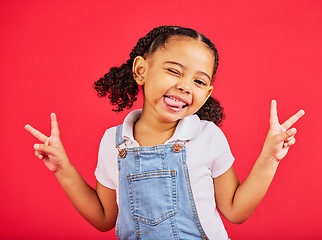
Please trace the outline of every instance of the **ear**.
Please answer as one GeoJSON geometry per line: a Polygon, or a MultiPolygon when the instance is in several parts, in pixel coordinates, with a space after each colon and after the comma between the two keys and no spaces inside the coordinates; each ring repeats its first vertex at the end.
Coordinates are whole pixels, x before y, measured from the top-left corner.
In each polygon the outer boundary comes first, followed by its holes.
{"type": "Polygon", "coordinates": [[[132,72],[133,72],[133,76],[138,85],[144,85],[144,76],[146,68],[146,58],[145,60],[142,56],[138,56],[134,59],[133,63],[132,72]]]}
{"type": "Polygon", "coordinates": [[[203,106],[205,103],[211,95],[211,94],[213,90],[213,86],[211,84],[208,90],[208,94],[204,101],[203,106]]]}

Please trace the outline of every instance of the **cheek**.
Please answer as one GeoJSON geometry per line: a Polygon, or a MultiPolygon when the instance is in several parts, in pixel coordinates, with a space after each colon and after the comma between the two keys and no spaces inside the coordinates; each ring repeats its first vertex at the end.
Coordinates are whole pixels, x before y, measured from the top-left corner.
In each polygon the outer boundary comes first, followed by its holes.
{"type": "Polygon", "coordinates": [[[167,89],[171,87],[173,80],[172,82],[170,78],[168,75],[162,74],[158,74],[157,77],[148,79],[148,81],[146,81],[146,87],[147,87],[151,90],[155,92],[165,91],[167,89]]]}
{"type": "Polygon", "coordinates": [[[210,90],[205,88],[203,89],[198,88],[196,92],[196,95],[198,95],[200,99],[201,98],[206,98],[208,95],[209,91],[210,90]]]}
{"type": "Polygon", "coordinates": [[[202,106],[206,101],[208,96],[209,92],[208,90],[204,90],[200,91],[201,90],[197,91],[196,90],[194,101],[195,99],[195,103],[202,106]]]}
{"type": "Polygon", "coordinates": [[[151,95],[152,93],[152,95],[158,92],[162,89],[162,85],[160,83],[161,81],[154,80],[152,81],[147,81],[144,86],[146,90],[151,95]]]}
{"type": "Polygon", "coordinates": [[[160,84],[161,80],[160,79],[157,81],[148,81],[144,84],[143,89],[144,93],[144,97],[149,99],[149,101],[153,101],[154,102],[159,100],[165,93],[165,92],[164,88],[162,84],[160,84]]]}

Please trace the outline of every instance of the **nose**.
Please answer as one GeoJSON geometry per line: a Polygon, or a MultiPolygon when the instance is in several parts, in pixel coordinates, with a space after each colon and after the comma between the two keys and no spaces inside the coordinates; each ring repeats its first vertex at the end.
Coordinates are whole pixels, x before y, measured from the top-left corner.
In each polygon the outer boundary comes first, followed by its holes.
{"type": "Polygon", "coordinates": [[[184,93],[190,94],[191,92],[191,87],[188,81],[186,80],[181,79],[183,80],[177,82],[179,83],[176,84],[176,88],[180,91],[184,93]]]}

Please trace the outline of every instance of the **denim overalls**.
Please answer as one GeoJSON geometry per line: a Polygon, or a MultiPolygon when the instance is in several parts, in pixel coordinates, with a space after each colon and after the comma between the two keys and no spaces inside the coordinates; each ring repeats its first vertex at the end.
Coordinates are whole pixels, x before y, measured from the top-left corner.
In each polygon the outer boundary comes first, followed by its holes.
{"type": "Polygon", "coordinates": [[[144,147],[126,148],[126,140],[122,138],[122,125],[118,125],[116,133],[116,146],[119,150],[118,162],[119,174],[119,211],[116,226],[116,235],[118,239],[160,240],[180,239],[185,240],[208,239],[200,223],[193,198],[186,161],[186,151],[185,146],[177,148],[178,144],[159,145],[151,147],[144,147]]]}

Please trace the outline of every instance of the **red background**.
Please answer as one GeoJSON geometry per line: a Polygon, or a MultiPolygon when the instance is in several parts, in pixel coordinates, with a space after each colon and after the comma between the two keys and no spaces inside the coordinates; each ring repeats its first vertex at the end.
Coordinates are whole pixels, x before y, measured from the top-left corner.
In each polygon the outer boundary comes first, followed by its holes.
{"type": "MultiPolygon", "coordinates": [[[[224,222],[231,239],[322,239],[321,224],[321,141],[321,101],[322,1],[298,0],[278,0],[262,1],[254,0],[232,1],[119,1],[36,1],[1,0],[0,5],[0,79],[1,118],[0,217],[0,239],[115,239],[114,232],[101,233],[88,224],[75,210],[61,189],[55,178],[34,155],[32,146],[37,141],[23,129],[27,122],[48,134],[50,130],[49,113],[57,112],[64,145],[72,162],[90,185],[95,186],[94,172],[96,165],[99,142],[106,128],[119,124],[128,112],[119,114],[113,113],[107,100],[97,98],[90,85],[107,71],[109,67],[123,63],[138,39],[156,26],[170,24],[195,28],[213,40],[220,52],[220,65],[213,95],[223,102],[227,116],[222,128],[227,137],[236,160],[234,167],[241,180],[245,179],[261,150],[268,127],[270,100],[277,99],[279,118],[283,121],[302,107],[307,113],[296,125],[298,131],[296,144],[280,165],[276,176],[266,196],[254,214],[242,226],[224,222]]],[[[134,108],[142,106],[140,99],[134,108]]]]}

